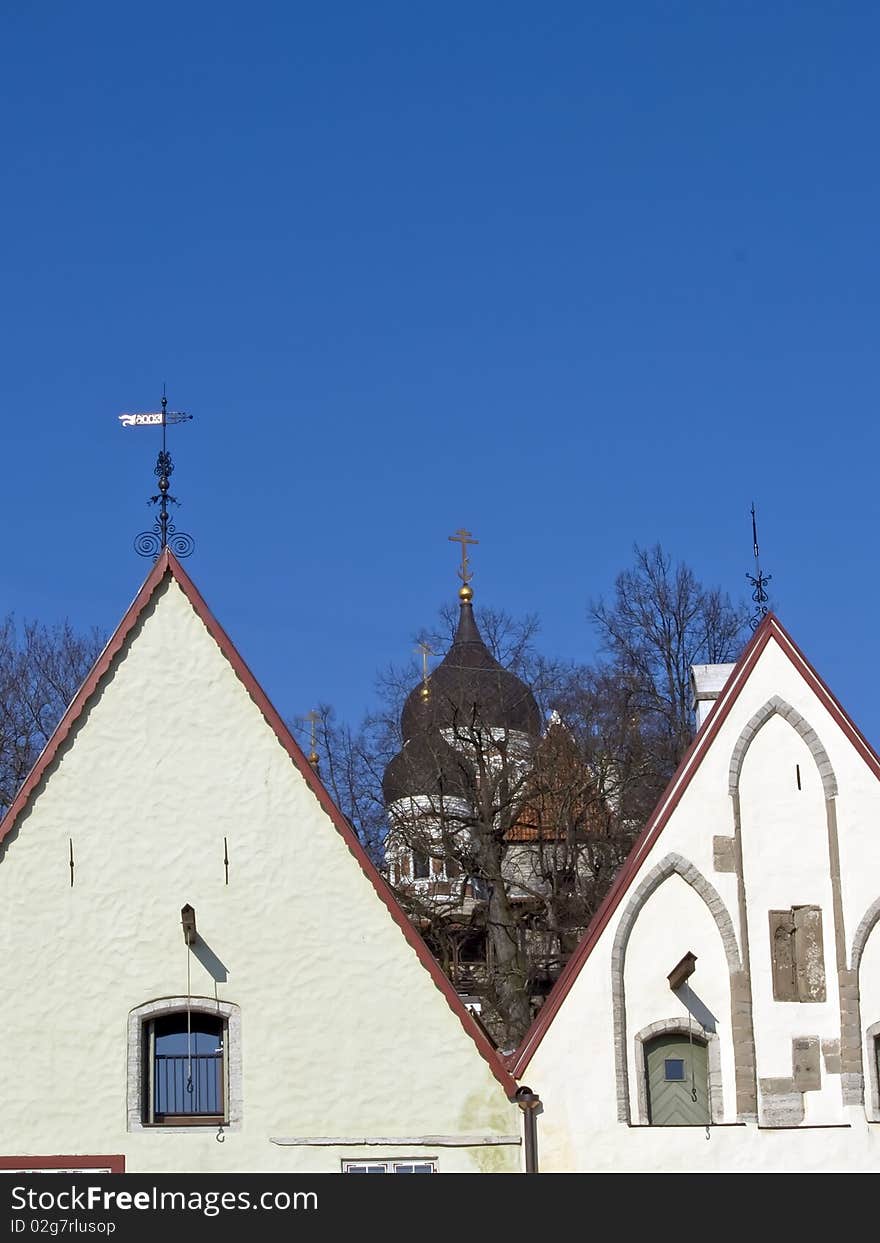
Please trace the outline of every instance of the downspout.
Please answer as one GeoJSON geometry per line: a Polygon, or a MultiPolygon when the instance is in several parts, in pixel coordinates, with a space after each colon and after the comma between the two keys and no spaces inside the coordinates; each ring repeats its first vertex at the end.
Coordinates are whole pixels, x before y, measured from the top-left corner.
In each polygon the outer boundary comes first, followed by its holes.
{"type": "Polygon", "coordinates": [[[524,1115],[525,1173],[538,1173],[537,1134],[537,1115],[542,1109],[542,1104],[539,1096],[533,1093],[530,1088],[523,1086],[516,1090],[516,1100],[524,1115]]]}

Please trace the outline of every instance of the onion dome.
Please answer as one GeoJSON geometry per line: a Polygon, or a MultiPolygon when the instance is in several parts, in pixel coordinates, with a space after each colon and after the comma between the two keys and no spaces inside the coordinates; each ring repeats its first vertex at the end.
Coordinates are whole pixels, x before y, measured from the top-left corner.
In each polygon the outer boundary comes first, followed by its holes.
{"type": "Polygon", "coordinates": [[[386,807],[399,800],[418,796],[460,798],[467,799],[473,788],[474,775],[472,767],[465,757],[448,744],[440,733],[434,730],[421,730],[405,743],[401,752],[390,761],[383,776],[383,794],[386,807]]]}
{"type": "Polygon", "coordinates": [[[534,737],[539,736],[541,729],[540,711],[531,691],[525,683],[494,658],[483,641],[474,618],[471,589],[466,585],[460,592],[460,619],[453,643],[443,660],[433,671],[427,684],[429,694],[425,695],[423,685],[416,687],[407,698],[401,718],[402,733],[405,740],[412,739],[427,726],[434,730],[469,727],[475,724],[481,728],[515,731],[534,737]]]}

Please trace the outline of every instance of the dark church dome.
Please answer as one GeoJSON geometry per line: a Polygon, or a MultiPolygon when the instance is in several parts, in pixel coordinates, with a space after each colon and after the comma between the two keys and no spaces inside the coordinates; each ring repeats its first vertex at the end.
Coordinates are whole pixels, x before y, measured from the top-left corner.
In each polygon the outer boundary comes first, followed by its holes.
{"type": "Polygon", "coordinates": [[[402,751],[389,762],[383,777],[383,794],[386,807],[398,800],[415,796],[468,798],[473,782],[473,770],[466,758],[451,747],[437,730],[427,729],[418,732],[404,744],[402,751]]]}
{"type": "Polygon", "coordinates": [[[427,700],[421,684],[409,694],[400,719],[404,740],[411,739],[427,726],[436,730],[459,727],[463,730],[473,727],[519,732],[535,737],[540,734],[541,720],[537,704],[529,687],[493,657],[481,637],[474,616],[469,587],[461,591],[460,620],[452,646],[430,676],[427,700]]]}

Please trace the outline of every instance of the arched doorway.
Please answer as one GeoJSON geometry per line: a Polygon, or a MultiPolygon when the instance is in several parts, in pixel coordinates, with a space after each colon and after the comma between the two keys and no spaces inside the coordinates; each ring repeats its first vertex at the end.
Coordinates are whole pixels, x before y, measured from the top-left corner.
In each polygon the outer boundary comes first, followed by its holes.
{"type": "Polygon", "coordinates": [[[711,1122],[708,1088],[708,1053],[706,1043],[687,1034],[674,1032],[659,1035],[644,1044],[645,1072],[649,1124],[658,1126],[681,1125],[707,1125],[711,1122]]]}

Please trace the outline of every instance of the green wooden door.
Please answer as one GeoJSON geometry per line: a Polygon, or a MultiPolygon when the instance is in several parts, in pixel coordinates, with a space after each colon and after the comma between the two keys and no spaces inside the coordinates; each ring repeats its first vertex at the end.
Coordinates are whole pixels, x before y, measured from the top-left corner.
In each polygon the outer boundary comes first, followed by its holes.
{"type": "Polygon", "coordinates": [[[645,1055],[649,1120],[652,1125],[707,1125],[710,1121],[708,1094],[708,1065],[706,1045],[694,1039],[693,1044],[686,1035],[671,1034],[657,1037],[645,1045],[645,1055]]]}

